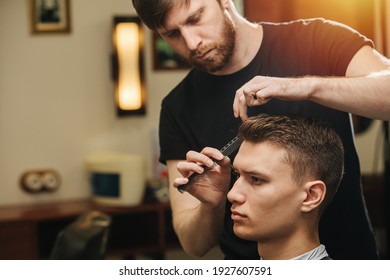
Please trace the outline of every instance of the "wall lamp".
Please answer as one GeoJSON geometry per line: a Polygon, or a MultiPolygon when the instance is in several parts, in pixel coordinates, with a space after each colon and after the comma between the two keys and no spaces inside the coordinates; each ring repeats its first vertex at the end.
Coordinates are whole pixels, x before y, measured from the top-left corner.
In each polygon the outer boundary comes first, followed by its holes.
{"type": "Polygon", "coordinates": [[[112,58],[112,73],[115,84],[115,104],[118,116],[139,115],[144,115],[146,112],[145,104],[146,100],[144,85],[143,45],[144,45],[142,25],[139,17],[115,16],[113,20],[113,46],[114,48],[112,58]]]}

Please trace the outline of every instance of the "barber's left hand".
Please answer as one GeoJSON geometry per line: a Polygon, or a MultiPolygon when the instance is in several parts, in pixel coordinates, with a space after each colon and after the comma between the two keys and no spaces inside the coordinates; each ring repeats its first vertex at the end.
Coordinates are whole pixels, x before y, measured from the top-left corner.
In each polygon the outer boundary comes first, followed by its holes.
{"type": "Polygon", "coordinates": [[[236,91],[236,93],[233,104],[233,110],[236,118],[240,117],[243,120],[247,119],[247,107],[259,106],[265,104],[271,99],[276,99],[294,101],[305,100],[309,98],[310,94],[310,78],[280,78],[260,76],[256,76],[236,91]]]}
{"type": "Polygon", "coordinates": [[[173,185],[176,189],[181,185],[189,183],[191,185],[186,191],[203,203],[213,207],[220,204],[226,200],[226,196],[229,190],[230,177],[231,177],[230,159],[222,154],[219,150],[209,147],[205,147],[200,153],[195,151],[189,151],[186,156],[186,161],[180,161],[177,165],[177,169],[183,177],[174,179],[173,185]],[[194,173],[199,174],[189,182],[188,177],[194,173]]]}

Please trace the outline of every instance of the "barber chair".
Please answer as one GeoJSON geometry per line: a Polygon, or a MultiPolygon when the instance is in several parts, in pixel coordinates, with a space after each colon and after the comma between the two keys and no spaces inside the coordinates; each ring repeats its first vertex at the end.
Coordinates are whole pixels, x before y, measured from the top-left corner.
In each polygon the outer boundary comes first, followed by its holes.
{"type": "Polygon", "coordinates": [[[110,226],[111,224],[111,217],[104,213],[97,211],[89,211],[65,228],[58,234],[53,248],[51,254],[50,259],[55,260],[95,260],[104,259],[110,226]]]}

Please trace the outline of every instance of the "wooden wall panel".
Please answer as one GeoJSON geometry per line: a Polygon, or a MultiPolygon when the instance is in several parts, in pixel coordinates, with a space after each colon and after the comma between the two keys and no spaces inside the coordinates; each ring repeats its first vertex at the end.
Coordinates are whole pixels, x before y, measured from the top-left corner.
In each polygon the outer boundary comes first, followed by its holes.
{"type": "Polygon", "coordinates": [[[257,22],[260,21],[273,21],[275,22],[288,21],[301,18],[321,17],[333,20],[349,25],[368,37],[374,40],[374,1],[370,0],[283,0],[245,0],[244,4],[245,16],[251,21],[257,22]]]}

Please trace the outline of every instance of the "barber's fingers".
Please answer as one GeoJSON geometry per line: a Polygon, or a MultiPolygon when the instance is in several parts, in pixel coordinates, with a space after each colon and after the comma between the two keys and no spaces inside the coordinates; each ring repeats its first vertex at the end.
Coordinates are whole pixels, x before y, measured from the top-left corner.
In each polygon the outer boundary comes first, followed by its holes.
{"type": "MultiPolygon", "coordinates": [[[[195,175],[199,175],[203,174],[208,177],[203,179],[202,184],[212,186],[216,185],[220,187],[224,185],[223,183],[224,179],[217,179],[217,180],[216,183],[212,183],[216,178],[212,174],[207,175],[209,172],[217,174],[220,176],[226,177],[230,176],[230,161],[229,157],[225,156],[218,150],[211,148],[206,148],[201,152],[210,155],[214,155],[214,159],[212,160],[210,166],[201,165],[199,161],[203,154],[191,151],[187,154],[187,158],[198,159],[198,162],[182,161],[178,162],[177,169],[183,177],[175,178],[172,185],[176,188],[189,183],[191,178],[191,183],[192,182],[200,177],[192,178],[195,175]]],[[[206,161],[208,162],[210,159],[209,157],[206,161]]]]}
{"type": "Polygon", "coordinates": [[[203,173],[205,168],[211,168],[215,165],[215,161],[223,160],[223,154],[218,150],[214,148],[206,147],[200,152],[198,152],[191,150],[187,152],[185,161],[180,161],[177,165],[177,169],[181,174],[182,176],[187,177],[193,173],[197,173],[199,174],[203,173]]]}
{"type": "MultiPolygon", "coordinates": [[[[214,164],[213,157],[212,158],[213,153],[208,150],[213,148],[206,149],[206,148],[200,152],[192,151],[187,152],[186,157],[186,161],[189,162],[197,163],[197,164],[205,166],[210,167],[214,164]],[[207,150],[206,151],[206,152],[203,151],[207,150]]],[[[216,153],[215,150],[214,153],[216,153]]]]}
{"type": "Polygon", "coordinates": [[[233,108],[234,116],[237,118],[241,118],[243,121],[247,119],[247,107],[246,100],[244,92],[242,88],[240,88],[240,89],[236,91],[235,97],[233,103],[233,108]]]}
{"type": "Polygon", "coordinates": [[[257,76],[245,84],[239,89],[237,91],[233,103],[233,111],[236,118],[240,117],[243,120],[247,119],[247,108],[249,107],[258,106],[262,105],[266,103],[270,100],[269,89],[267,88],[267,84],[263,77],[257,76]]]}
{"type": "Polygon", "coordinates": [[[204,165],[197,163],[185,161],[179,161],[177,165],[177,169],[182,176],[187,177],[191,175],[192,173],[196,173],[200,174],[204,172],[204,165]]]}
{"type": "Polygon", "coordinates": [[[177,177],[179,178],[175,178],[173,182],[173,186],[176,188],[180,187],[179,186],[187,184],[189,181],[190,180],[186,177],[177,177]]]}
{"type": "MultiPolygon", "coordinates": [[[[224,159],[224,156],[218,149],[210,147],[206,147],[201,151],[201,155],[202,154],[206,156],[214,161],[219,161],[224,159]]],[[[210,167],[209,165],[208,167],[210,167]]]]}

